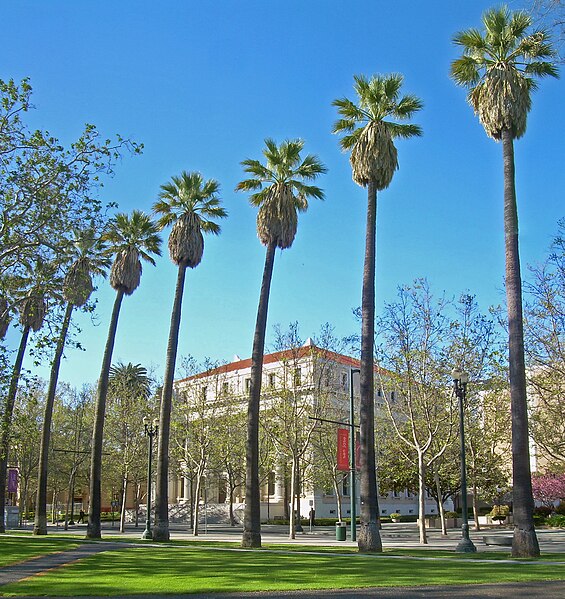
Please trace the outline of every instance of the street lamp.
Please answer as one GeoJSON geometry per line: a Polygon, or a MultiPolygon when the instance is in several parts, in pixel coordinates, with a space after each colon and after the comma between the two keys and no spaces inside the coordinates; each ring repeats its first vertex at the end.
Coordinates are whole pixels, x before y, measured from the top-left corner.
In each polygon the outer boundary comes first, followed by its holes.
{"type": "Polygon", "coordinates": [[[158,419],[156,419],[151,423],[148,417],[144,417],[143,420],[145,436],[148,436],[148,459],[147,482],[147,508],[146,527],[141,538],[145,540],[151,540],[153,536],[151,529],[151,485],[152,463],[153,439],[158,433],[158,419]]]}
{"type": "Polygon", "coordinates": [[[353,377],[354,373],[360,373],[360,369],[352,368],[350,371],[350,448],[351,458],[350,462],[351,466],[350,473],[350,496],[351,536],[351,541],[356,541],[356,465],[355,461],[356,447],[356,441],[354,417],[354,381],[353,377]]]}
{"type": "Polygon", "coordinates": [[[464,405],[466,397],[466,389],[469,378],[467,373],[456,368],[452,372],[455,394],[459,401],[460,440],[461,484],[462,522],[462,538],[456,547],[456,551],[466,553],[476,552],[476,548],[469,536],[467,497],[466,469],[465,452],[464,421],[464,405]]]}

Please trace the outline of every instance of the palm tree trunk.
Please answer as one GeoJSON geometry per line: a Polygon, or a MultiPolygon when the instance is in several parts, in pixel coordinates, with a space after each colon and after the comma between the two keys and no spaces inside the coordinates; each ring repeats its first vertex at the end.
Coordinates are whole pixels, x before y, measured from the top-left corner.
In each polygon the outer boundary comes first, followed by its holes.
{"type": "Polygon", "coordinates": [[[169,531],[168,508],[168,482],[170,425],[174,376],[178,344],[186,267],[185,262],[178,265],[178,273],[171,319],[163,387],[161,397],[158,443],[155,506],[155,521],[153,531],[153,539],[157,541],[168,541],[170,537],[169,531]]]}
{"type": "Polygon", "coordinates": [[[268,306],[276,246],[272,241],[267,247],[265,263],[260,294],[252,352],[251,379],[248,408],[247,431],[246,464],[246,477],[244,527],[242,539],[242,547],[261,547],[260,501],[259,474],[259,416],[263,361],[268,306]]]}
{"type": "Polygon", "coordinates": [[[90,480],[88,521],[86,537],[92,539],[101,538],[101,477],[103,433],[109,374],[116,334],[119,314],[124,292],[121,288],[117,293],[113,308],[107,340],[104,353],[100,377],[98,384],[95,412],[95,419],[92,437],[90,480]]]}
{"type": "Polygon", "coordinates": [[[47,514],[46,510],[47,500],[48,462],[53,409],[61,361],[74,305],[69,302],[66,309],[50,372],[49,386],[44,411],[38,471],[38,485],[36,499],[35,521],[33,531],[33,535],[47,535],[47,514]]]}
{"type": "Polygon", "coordinates": [[[0,533],[5,533],[5,513],[7,482],[7,470],[12,418],[15,400],[24,356],[30,329],[30,326],[25,326],[23,330],[18,351],[12,372],[9,389],[5,401],[2,413],[1,429],[0,434],[0,533]]]}
{"type": "Polygon", "coordinates": [[[371,181],[368,186],[368,198],[365,253],[363,276],[362,301],[361,361],[360,370],[360,497],[361,503],[360,516],[361,524],[358,539],[359,550],[363,552],[382,552],[382,544],[378,524],[378,509],[374,439],[374,330],[375,308],[375,273],[376,251],[376,219],[377,197],[375,182],[371,181]]]}
{"type": "Polygon", "coordinates": [[[534,505],[531,481],[525,366],[524,350],[522,296],[518,238],[518,223],[515,181],[515,169],[512,131],[506,128],[502,131],[504,174],[504,218],[506,269],[506,289],[509,332],[509,369],[512,424],[513,501],[514,529],[512,552],[513,557],[535,557],[540,555],[539,546],[533,520],[533,511],[534,505]]]}

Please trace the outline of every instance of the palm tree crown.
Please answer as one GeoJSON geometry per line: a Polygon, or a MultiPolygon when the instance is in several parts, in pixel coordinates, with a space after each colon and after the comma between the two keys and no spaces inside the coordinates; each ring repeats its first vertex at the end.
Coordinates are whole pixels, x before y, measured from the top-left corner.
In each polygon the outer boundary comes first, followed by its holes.
{"type": "Polygon", "coordinates": [[[267,246],[273,242],[277,248],[286,249],[292,245],[297,229],[297,212],[307,211],[309,198],[324,199],[322,188],[304,183],[315,179],[318,175],[327,172],[326,168],[315,155],[308,154],[303,160],[300,155],[304,145],[304,140],[285,140],[278,146],[274,140],[266,138],[263,154],[266,159],[266,165],[257,160],[247,159],[241,162],[245,172],[253,177],[240,182],[236,187],[236,191],[253,191],[249,200],[252,205],[259,208],[257,219],[257,230],[260,241],[267,246]]]}
{"type": "Polygon", "coordinates": [[[94,289],[92,278],[96,276],[106,277],[107,269],[111,266],[111,261],[107,254],[107,249],[105,245],[95,234],[94,230],[90,229],[78,234],[74,246],[74,259],[65,276],[63,284],[63,296],[70,303],[79,307],[85,305],[94,289]]]}
{"type": "Polygon", "coordinates": [[[358,97],[358,105],[346,98],[338,99],[333,102],[341,117],[334,125],[333,133],[345,133],[339,142],[343,150],[351,150],[350,160],[353,173],[353,180],[365,188],[372,180],[378,191],[387,188],[398,166],[397,153],[393,140],[398,137],[405,138],[422,135],[419,125],[400,123],[395,121],[408,119],[423,106],[422,100],[413,95],[400,96],[400,92],[404,77],[399,74],[373,76],[369,79],[362,75],[354,76],[355,83],[354,88],[358,97]]]}
{"type": "Polygon", "coordinates": [[[501,140],[503,128],[510,130],[513,138],[519,138],[525,133],[527,115],[531,107],[530,92],[538,87],[534,77],[558,76],[557,68],[552,60],[556,55],[551,45],[549,35],[543,30],[527,33],[533,18],[525,11],[510,11],[507,6],[487,10],[482,17],[484,33],[474,28],[457,33],[453,39],[454,43],[463,48],[463,55],[451,64],[451,76],[456,83],[469,89],[468,100],[488,135],[497,140],[501,140]]]}
{"type": "Polygon", "coordinates": [[[171,260],[178,265],[183,263],[192,268],[196,267],[202,259],[204,245],[202,232],[218,235],[222,229],[213,219],[225,218],[227,214],[226,210],[222,207],[218,196],[219,188],[219,183],[212,179],[204,181],[200,173],[183,171],[179,177],[173,176],[170,182],[162,185],[158,201],[153,204],[153,212],[160,216],[157,225],[161,228],[173,225],[168,244],[171,260]]]}
{"type": "Polygon", "coordinates": [[[154,266],[155,262],[151,254],[161,255],[160,247],[161,239],[159,235],[157,226],[148,215],[138,210],[134,210],[130,216],[123,213],[117,214],[110,222],[107,229],[101,238],[108,243],[108,251],[116,256],[112,265],[110,276],[110,284],[117,291],[121,290],[127,295],[131,295],[139,285],[142,271],[140,257],[154,266]]]}
{"type": "Polygon", "coordinates": [[[115,365],[111,366],[109,373],[109,386],[118,393],[122,392],[126,390],[132,395],[138,398],[148,399],[151,391],[151,382],[147,374],[147,369],[140,365],[131,363],[125,364],[119,362],[115,365]]]}

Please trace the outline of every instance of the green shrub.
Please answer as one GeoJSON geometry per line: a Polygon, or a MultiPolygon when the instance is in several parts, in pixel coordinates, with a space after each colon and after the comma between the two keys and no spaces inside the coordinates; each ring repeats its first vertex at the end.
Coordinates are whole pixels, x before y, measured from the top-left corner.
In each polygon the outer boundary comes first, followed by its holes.
{"type": "Polygon", "coordinates": [[[490,513],[492,520],[495,521],[503,522],[509,514],[510,510],[508,505],[494,505],[490,513]]]}
{"type": "Polygon", "coordinates": [[[539,506],[534,509],[534,515],[537,515],[542,517],[545,518],[549,517],[553,511],[550,507],[546,506],[539,506]]]}
{"type": "Polygon", "coordinates": [[[454,518],[454,519],[458,517],[458,513],[453,511],[446,511],[444,514],[446,519],[447,518],[454,518]]]}
{"type": "Polygon", "coordinates": [[[555,514],[546,519],[546,524],[549,526],[559,528],[565,528],[565,516],[563,515],[555,514]]]}

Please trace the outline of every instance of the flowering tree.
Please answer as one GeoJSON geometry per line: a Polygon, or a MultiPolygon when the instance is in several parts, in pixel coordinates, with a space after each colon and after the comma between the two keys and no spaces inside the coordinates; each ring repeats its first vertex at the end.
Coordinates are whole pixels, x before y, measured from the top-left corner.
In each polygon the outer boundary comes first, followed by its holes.
{"type": "Polygon", "coordinates": [[[547,474],[543,475],[534,475],[532,479],[533,495],[535,500],[541,502],[545,505],[552,508],[554,507],[554,501],[565,500],[565,474],[547,474]]]}

